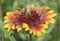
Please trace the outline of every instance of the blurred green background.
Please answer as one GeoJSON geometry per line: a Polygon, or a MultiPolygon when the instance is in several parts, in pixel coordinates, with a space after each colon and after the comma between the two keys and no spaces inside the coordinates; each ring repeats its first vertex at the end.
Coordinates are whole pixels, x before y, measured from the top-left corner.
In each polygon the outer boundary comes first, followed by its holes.
{"type": "Polygon", "coordinates": [[[34,4],[38,7],[41,7],[46,5],[53,9],[55,12],[56,14],[57,12],[57,17],[54,19],[56,20],[55,24],[50,24],[48,29],[47,30],[47,34],[44,34],[40,37],[39,38],[32,36],[32,40],[35,41],[60,41],[60,0],[0,0],[0,41],[29,41],[29,35],[25,34],[24,35],[21,31],[20,33],[14,32],[12,36],[9,36],[7,31],[5,31],[7,30],[2,27],[4,26],[3,19],[4,15],[5,17],[6,12],[10,11],[14,11],[16,9],[20,7],[25,7],[30,4],[34,4]]]}

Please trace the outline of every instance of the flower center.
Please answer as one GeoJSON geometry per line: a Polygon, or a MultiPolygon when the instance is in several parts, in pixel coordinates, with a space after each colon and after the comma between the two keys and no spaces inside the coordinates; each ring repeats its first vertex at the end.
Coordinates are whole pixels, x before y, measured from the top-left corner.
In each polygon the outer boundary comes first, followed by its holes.
{"type": "Polygon", "coordinates": [[[18,14],[20,15],[18,16],[15,15],[18,20],[19,21],[15,24],[20,24],[25,23],[29,25],[30,26],[37,26],[39,24],[43,24],[44,22],[44,21],[40,19],[40,15],[39,17],[36,11],[31,11],[31,12],[26,14],[25,11],[23,12],[18,12],[22,14],[18,14]]]}

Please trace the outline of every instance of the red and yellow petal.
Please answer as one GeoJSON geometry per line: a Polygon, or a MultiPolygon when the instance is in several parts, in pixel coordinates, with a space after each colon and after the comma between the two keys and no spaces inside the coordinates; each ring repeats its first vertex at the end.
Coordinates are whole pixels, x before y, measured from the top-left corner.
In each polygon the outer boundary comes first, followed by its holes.
{"type": "Polygon", "coordinates": [[[6,28],[9,29],[7,28],[15,29],[15,25],[13,24],[6,24],[5,23],[4,28],[6,28]]]}
{"type": "Polygon", "coordinates": [[[17,31],[18,32],[22,30],[22,29],[21,25],[17,25],[16,27],[17,31]]]}
{"type": "Polygon", "coordinates": [[[10,36],[12,32],[15,28],[15,25],[13,24],[6,24],[5,23],[4,28],[8,29],[9,34],[10,36]]]}
{"type": "Polygon", "coordinates": [[[55,23],[55,19],[52,18],[49,22],[53,24],[55,23]]]}
{"type": "Polygon", "coordinates": [[[42,16],[40,15],[46,11],[48,10],[46,9],[50,9],[50,8],[46,6],[41,8],[38,10],[38,16],[42,16]]]}
{"type": "Polygon", "coordinates": [[[53,10],[48,11],[46,14],[45,14],[43,18],[44,18],[44,19],[48,17],[48,18],[52,18],[56,16],[58,14],[55,14],[53,10]]]}
{"type": "Polygon", "coordinates": [[[54,17],[58,14],[55,14],[53,10],[51,10],[47,12],[42,19],[43,20],[46,22],[50,23],[54,23],[55,22],[54,17]]]}
{"type": "Polygon", "coordinates": [[[38,38],[39,37],[40,37],[42,33],[39,31],[37,33],[38,38]]]}

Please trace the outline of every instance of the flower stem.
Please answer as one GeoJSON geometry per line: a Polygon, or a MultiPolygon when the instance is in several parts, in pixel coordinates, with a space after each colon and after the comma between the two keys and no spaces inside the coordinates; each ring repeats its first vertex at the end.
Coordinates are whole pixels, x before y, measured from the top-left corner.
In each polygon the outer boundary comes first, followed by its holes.
{"type": "Polygon", "coordinates": [[[30,41],[32,41],[32,35],[30,33],[30,41]]]}

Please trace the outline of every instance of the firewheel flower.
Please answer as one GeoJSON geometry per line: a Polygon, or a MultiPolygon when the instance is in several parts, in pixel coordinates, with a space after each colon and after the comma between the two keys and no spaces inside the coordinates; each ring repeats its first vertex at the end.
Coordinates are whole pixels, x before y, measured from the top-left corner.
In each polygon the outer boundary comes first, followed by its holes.
{"type": "Polygon", "coordinates": [[[5,23],[4,27],[5,29],[6,27],[11,35],[12,31],[16,29],[18,31],[16,32],[22,31],[23,28],[24,30],[25,31],[29,31],[30,34],[37,36],[41,36],[42,33],[46,33],[46,29],[48,28],[48,24],[50,23],[54,23],[55,21],[54,17],[58,14],[54,14],[56,13],[52,10],[50,9],[52,8],[47,7],[47,6],[39,8],[34,5],[29,5],[29,7],[28,5],[26,9],[24,8],[20,8],[12,12],[7,12],[5,17],[4,18],[4,23],[5,23]]]}

